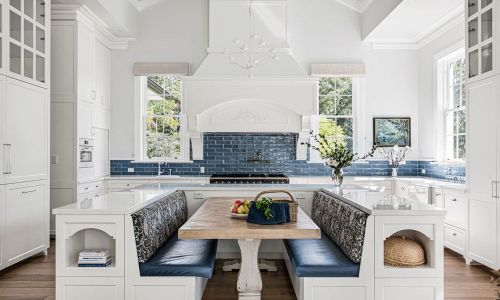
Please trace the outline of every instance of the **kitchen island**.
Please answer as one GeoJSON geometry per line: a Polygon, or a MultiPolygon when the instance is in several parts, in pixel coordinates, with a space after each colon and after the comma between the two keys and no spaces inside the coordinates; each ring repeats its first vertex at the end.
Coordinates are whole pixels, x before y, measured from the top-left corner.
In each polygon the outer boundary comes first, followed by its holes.
{"type": "MultiPolygon", "coordinates": [[[[127,257],[136,253],[126,253],[125,240],[133,231],[126,226],[131,214],[178,190],[184,190],[187,199],[188,213],[189,217],[210,197],[229,197],[251,199],[261,190],[284,189],[290,191],[295,197],[304,212],[310,216],[313,197],[316,190],[324,190],[368,213],[373,220],[373,227],[368,230],[365,241],[372,245],[371,251],[362,254],[369,258],[367,267],[373,269],[373,291],[366,291],[366,299],[398,299],[400,291],[405,291],[406,299],[443,299],[443,219],[445,211],[422,202],[411,201],[411,209],[392,209],[376,210],[373,205],[387,198],[386,194],[353,185],[345,185],[341,191],[334,191],[331,185],[297,184],[263,185],[173,184],[150,184],[119,192],[115,192],[52,210],[56,217],[57,243],[56,271],[58,299],[73,299],[71,290],[88,290],[90,294],[97,285],[102,288],[109,299],[141,299],[125,294],[127,279],[127,257]],[[426,265],[413,269],[389,267],[384,265],[384,240],[393,235],[401,235],[418,240],[426,250],[426,265]],[[105,248],[111,251],[113,258],[111,266],[104,268],[78,268],[76,262],[79,251],[89,248],[105,248]]],[[[262,242],[258,257],[269,258],[282,258],[281,243],[277,239],[262,242]]],[[[220,241],[217,251],[217,258],[237,258],[239,254],[237,242],[233,240],[220,241]]]]}

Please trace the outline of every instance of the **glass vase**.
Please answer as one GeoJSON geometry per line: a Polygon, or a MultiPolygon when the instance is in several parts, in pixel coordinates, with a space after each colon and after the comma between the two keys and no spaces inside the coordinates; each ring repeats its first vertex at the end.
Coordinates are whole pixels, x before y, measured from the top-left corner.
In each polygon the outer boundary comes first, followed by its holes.
{"type": "Polygon", "coordinates": [[[333,184],[335,187],[339,187],[342,185],[344,176],[343,174],[343,170],[341,169],[334,168],[332,171],[332,176],[331,174],[333,184]]]}
{"type": "Polygon", "coordinates": [[[398,175],[398,168],[392,168],[392,177],[397,177],[398,175]]]}

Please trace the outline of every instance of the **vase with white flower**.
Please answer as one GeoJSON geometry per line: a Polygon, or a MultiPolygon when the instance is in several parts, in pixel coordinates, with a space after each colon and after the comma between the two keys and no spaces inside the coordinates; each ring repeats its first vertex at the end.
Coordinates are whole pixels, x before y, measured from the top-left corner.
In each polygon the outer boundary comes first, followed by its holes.
{"type": "Polygon", "coordinates": [[[321,158],[328,167],[332,168],[332,172],[331,176],[334,187],[339,187],[342,185],[344,176],[343,173],[343,168],[351,166],[353,162],[361,159],[365,159],[369,157],[373,157],[373,155],[378,146],[379,145],[374,145],[369,153],[363,156],[358,156],[358,154],[353,152],[347,147],[343,141],[329,138],[323,134],[319,134],[315,135],[311,130],[311,142],[305,142],[301,144],[307,146],[307,147],[316,151],[319,153],[321,158]]]}
{"type": "Polygon", "coordinates": [[[406,161],[406,156],[408,152],[412,151],[412,148],[408,146],[402,147],[397,146],[399,145],[394,145],[389,152],[388,150],[387,150],[383,148],[380,149],[380,151],[384,156],[387,160],[388,159],[392,169],[392,177],[397,177],[398,175],[398,168],[400,164],[404,164],[406,161]]]}

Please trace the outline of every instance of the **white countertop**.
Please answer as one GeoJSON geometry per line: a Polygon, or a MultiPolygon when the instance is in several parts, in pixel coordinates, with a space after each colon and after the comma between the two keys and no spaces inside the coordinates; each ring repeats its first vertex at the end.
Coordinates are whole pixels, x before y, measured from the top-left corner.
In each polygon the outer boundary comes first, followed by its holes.
{"type": "MultiPolygon", "coordinates": [[[[441,187],[461,190],[465,192],[466,188],[466,183],[460,183],[450,182],[443,179],[431,178],[432,177],[409,176],[387,177],[389,176],[345,176],[344,179],[345,183],[350,183],[358,181],[374,181],[372,182],[392,180],[405,181],[415,184],[426,186],[441,187]]],[[[110,176],[105,178],[108,180],[158,180],[195,179],[204,179],[208,180],[210,176],[205,175],[197,176],[170,176],[166,175],[158,176],[142,176],[132,175],[130,176],[110,176]]],[[[325,180],[329,180],[331,178],[327,176],[290,176],[290,178],[325,178],[325,180]]]]}
{"type": "Polygon", "coordinates": [[[327,192],[334,194],[341,199],[352,204],[362,210],[372,215],[389,216],[407,216],[411,215],[413,216],[444,215],[446,211],[426,203],[419,202],[418,200],[405,200],[399,199],[396,201],[401,201],[410,206],[403,209],[391,208],[393,209],[376,209],[375,205],[382,202],[386,202],[393,196],[379,192],[360,190],[342,190],[344,191],[327,190],[327,192]]]}
{"type": "MultiPolygon", "coordinates": [[[[177,190],[194,191],[259,191],[269,189],[284,189],[290,191],[313,191],[321,189],[328,191],[333,192],[332,185],[320,184],[281,184],[277,185],[267,184],[258,184],[254,185],[246,184],[161,184],[149,184],[128,190],[117,192],[112,192],[102,196],[60,207],[53,210],[53,214],[70,215],[79,215],[83,214],[88,215],[130,214],[177,190]]],[[[376,192],[357,186],[347,184],[343,186],[341,198],[354,203],[362,209],[372,214],[381,215],[427,215],[444,214],[444,211],[423,203],[415,202],[411,210],[396,210],[382,211],[373,209],[374,204],[386,198],[386,194],[380,192],[376,192]]]]}

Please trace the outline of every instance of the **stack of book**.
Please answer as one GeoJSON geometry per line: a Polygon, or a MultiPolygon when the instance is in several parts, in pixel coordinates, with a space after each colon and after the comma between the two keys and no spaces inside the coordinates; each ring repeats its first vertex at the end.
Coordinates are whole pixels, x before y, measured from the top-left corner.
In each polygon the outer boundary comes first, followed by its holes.
{"type": "Polygon", "coordinates": [[[111,258],[109,250],[84,250],[79,253],[78,267],[108,267],[111,263],[111,258]]]}

